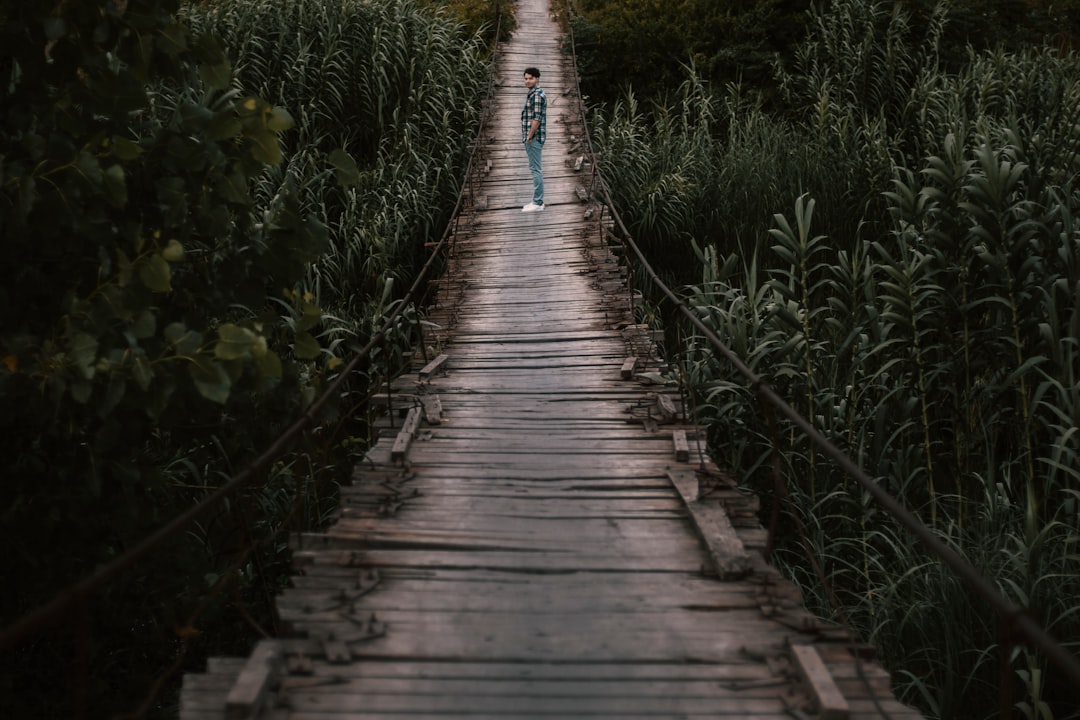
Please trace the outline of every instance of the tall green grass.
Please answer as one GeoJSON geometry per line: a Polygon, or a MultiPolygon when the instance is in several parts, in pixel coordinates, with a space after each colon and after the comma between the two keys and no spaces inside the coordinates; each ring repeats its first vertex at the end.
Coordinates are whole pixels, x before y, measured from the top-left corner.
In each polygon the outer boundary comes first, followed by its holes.
{"type": "MultiPolygon", "coordinates": [[[[1080,230],[1075,221],[1080,203],[1080,60],[1047,50],[974,53],[960,72],[944,72],[938,59],[949,13],[939,3],[926,32],[914,37],[909,19],[889,2],[843,0],[813,17],[817,30],[778,77],[788,103],[784,116],[771,115],[748,101],[737,88],[709,89],[691,77],[673,104],[643,114],[631,97],[611,109],[596,133],[605,172],[633,234],[653,253],[671,258],[666,271],[688,283],[690,300],[709,324],[812,423],[1068,647],[1080,652],[1080,403],[1080,266],[1080,230]]],[[[997,627],[993,616],[846,477],[790,428],[784,432],[784,472],[808,539],[855,628],[881,648],[901,696],[935,718],[980,718],[995,715],[1000,676],[997,627]]],[[[751,392],[700,340],[690,339],[682,363],[709,428],[714,454],[774,502],[764,473],[772,447],[751,392]]],[[[1077,717],[1078,696],[1037,653],[1013,649],[1009,666],[1029,717],[1077,717]]],[[[787,536],[775,556],[806,589],[812,606],[832,616],[826,594],[802,556],[802,539],[787,536]]]]}
{"type": "Polygon", "coordinates": [[[293,113],[298,127],[287,139],[282,165],[264,176],[256,191],[256,203],[267,206],[291,187],[299,194],[302,208],[322,218],[330,230],[331,250],[313,266],[305,285],[319,306],[338,317],[372,318],[369,305],[381,302],[385,282],[409,280],[423,256],[424,243],[437,237],[453,206],[478,121],[479,99],[487,72],[487,51],[479,34],[471,35],[448,13],[420,0],[255,0],[251,2],[225,2],[190,10],[192,23],[220,35],[236,67],[238,84],[293,113]],[[344,150],[351,162],[333,154],[344,150]]]}

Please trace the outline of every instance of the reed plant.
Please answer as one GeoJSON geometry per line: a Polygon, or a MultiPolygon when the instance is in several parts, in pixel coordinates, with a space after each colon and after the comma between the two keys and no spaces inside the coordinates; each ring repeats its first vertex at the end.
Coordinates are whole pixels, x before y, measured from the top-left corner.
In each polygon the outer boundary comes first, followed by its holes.
{"type": "MultiPolygon", "coordinates": [[[[632,231],[652,253],[669,256],[668,273],[685,280],[691,305],[709,325],[818,429],[1075,653],[1080,649],[1080,512],[1080,418],[1077,345],[1080,329],[1080,229],[1077,225],[1080,125],[1080,61],[1051,50],[969,52],[969,62],[953,73],[938,58],[950,15],[939,2],[926,31],[914,36],[910,19],[888,2],[845,0],[814,12],[814,32],[777,77],[789,104],[782,116],[765,112],[736,88],[710,89],[688,79],[676,102],[645,115],[628,100],[612,107],[596,133],[605,173],[632,231]]],[[[991,612],[792,428],[782,428],[783,469],[791,498],[784,511],[799,515],[806,537],[783,536],[775,558],[807,589],[809,603],[828,617],[843,617],[881,649],[901,697],[936,718],[980,718],[994,715],[1003,670],[1022,692],[1017,708],[1029,717],[1077,717],[1077,693],[1034,651],[1003,648],[991,612]],[[843,608],[836,608],[803,555],[809,547],[843,608]]],[[[751,392],[698,338],[688,338],[680,364],[707,423],[714,455],[774,503],[766,472],[773,446],[751,392]]]]}
{"type": "Polygon", "coordinates": [[[329,231],[330,249],[310,270],[305,286],[317,305],[340,318],[373,319],[368,304],[381,302],[384,284],[406,285],[424,255],[423,246],[440,232],[456,197],[478,119],[479,97],[488,71],[486,47],[479,34],[468,34],[452,14],[421,0],[330,0],[257,0],[253,2],[227,2],[188,9],[192,24],[219,34],[235,66],[238,85],[288,109],[297,119],[296,132],[287,137],[281,165],[265,175],[256,190],[256,204],[270,205],[286,185],[298,188],[302,208],[322,219],[329,231]]]}

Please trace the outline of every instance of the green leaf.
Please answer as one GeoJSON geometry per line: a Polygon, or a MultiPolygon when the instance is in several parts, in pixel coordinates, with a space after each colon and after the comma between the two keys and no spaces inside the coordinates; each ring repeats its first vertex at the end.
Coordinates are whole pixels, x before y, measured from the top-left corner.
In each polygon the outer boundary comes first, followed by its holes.
{"type": "Polygon", "coordinates": [[[156,315],[148,309],[142,309],[136,316],[131,326],[131,331],[135,338],[140,339],[145,339],[154,336],[156,332],[156,315]]]}
{"type": "Polygon", "coordinates": [[[301,316],[297,323],[297,329],[301,331],[307,331],[317,326],[322,318],[322,313],[321,309],[312,303],[304,301],[301,305],[301,316]]]}
{"type": "Polygon", "coordinates": [[[209,140],[218,141],[236,137],[241,134],[243,127],[241,122],[230,109],[216,113],[204,129],[204,133],[209,140]]]}
{"type": "Polygon", "coordinates": [[[176,322],[167,326],[164,333],[166,338],[174,347],[178,355],[187,356],[193,356],[198,352],[202,344],[202,337],[200,333],[190,330],[184,324],[176,322]]]}
{"type": "Polygon", "coordinates": [[[229,360],[245,358],[251,354],[257,338],[254,332],[250,330],[228,322],[219,328],[219,340],[214,349],[215,357],[222,360],[229,360]]]}
{"type": "Polygon", "coordinates": [[[339,185],[350,187],[359,185],[361,181],[361,176],[357,165],[354,159],[345,150],[338,148],[331,152],[328,159],[335,169],[335,177],[339,185]]]}
{"type": "Polygon", "coordinates": [[[146,391],[150,388],[154,375],[153,367],[144,354],[139,353],[135,358],[131,373],[132,377],[142,390],[146,391]]]}
{"type": "Polygon", "coordinates": [[[227,62],[227,57],[219,41],[214,35],[208,33],[204,33],[197,36],[192,44],[191,48],[194,56],[199,63],[215,64],[227,62]]]}
{"type": "Polygon", "coordinates": [[[205,63],[199,65],[199,75],[205,85],[210,88],[217,90],[224,90],[228,88],[232,79],[232,69],[230,65],[227,61],[215,63],[205,63]]]}
{"type": "Polygon", "coordinates": [[[249,131],[248,136],[253,141],[252,155],[261,162],[271,165],[276,165],[281,161],[282,155],[277,135],[273,132],[267,129],[258,129],[260,130],[249,131]]]}
{"type": "Polygon", "coordinates": [[[248,191],[247,182],[245,176],[240,173],[234,172],[220,178],[216,184],[216,189],[220,197],[226,201],[232,203],[244,205],[249,205],[251,201],[248,191]]]}
{"type": "Polygon", "coordinates": [[[318,357],[321,352],[321,348],[318,342],[310,333],[304,332],[297,332],[293,349],[295,356],[301,359],[314,359],[318,357]]]}
{"type": "Polygon", "coordinates": [[[124,161],[128,161],[136,159],[144,153],[143,148],[137,143],[129,139],[118,136],[112,136],[112,154],[119,159],[124,161]]]}
{"type": "Polygon", "coordinates": [[[109,379],[106,389],[105,397],[99,405],[97,409],[98,416],[104,418],[113,412],[122,399],[126,391],[127,382],[121,373],[115,373],[109,379]]]}
{"type": "Polygon", "coordinates": [[[33,209],[37,201],[38,197],[36,182],[32,175],[26,174],[21,179],[19,185],[18,198],[19,202],[18,205],[20,214],[24,216],[29,214],[33,209]]]}
{"type": "Polygon", "coordinates": [[[42,22],[42,27],[45,33],[46,38],[50,40],[56,40],[67,34],[67,26],[66,22],[63,18],[56,15],[48,15],[42,22]]]}
{"type": "Polygon", "coordinates": [[[215,114],[208,108],[204,105],[193,103],[185,103],[180,109],[180,114],[182,121],[182,127],[189,132],[201,131],[208,126],[215,118],[215,114]]]}
{"type": "Polygon", "coordinates": [[[198,392],[205,398],[216,403],[223,404],[227,401],[231,388],[231,381],[224,367],[219,363],[204,355],[199,355],[194,360],[189,371],[198,392]]]}
{"type": "Polygon", "coordinates": [[[148,255],[139,265],[139,278],[146,287],[155,292],[171,292],[171,270],[167,261],[159,254],[148,255]]]}
{"type": "Polygon", "coordinates": [[[281,361],[277,354],[269,351],[257,356],[256,354],[255,361],[256,368],[260,377],[267,379],[280,380],[283,374],[281,361]]]}
{"type": "Polygon", "coordinates": [[[185,220],[187,212],[187,198],[185,192],[185,184],[182,178],[175,176],[166,176],[156,181],[155,186],[158,200],[168,222],[180,224],[185,220]]]}
{"type": "Polygon", "coordinates": [[[107,202],[114,207],[120,208],[127,204],[128,196],[126,185],[124,169],[120,164],[114,164],[105,171],[103,181],[104,194],[107,202]]]}
{"type": "Polygon", "coordinates": [[[71,339],[69,347],[69,355],[73,363],[84,379],[89,380],[94,377],[97,354],[99,344],[97,338],[86,333],[78,333],[71,339]]]}
{"type": "Polygon", "coordinates": [[[144,409],[151,418],[159,418],[165,412],[169,405],[169,401],[174,391],[176,386],[172,377],[168,375],[163,375],[157,382],[147,388],[149,391],[145,401],[144,409]]]}
{"type": "Polygon", "coordinates": [[[85,404],[90,398],[92,393],[93,385],[89,382],[85,380],[79,380],[71,383],[70,388],[71,397],[76,403],[85,404]]]}
{"type": "Polygon", "coordinates": [[[267,128],[276,133],[279,133],[292,128],[295,122],[291,115],[283,108],[279,107],[274,107],[271,111],[267,119],[266,124],[267,128]]]}
{"type": "Polygon", "coordinates": [[[159,32],[159,36],[157,45],[164,53],[171,56],[176,56],[188,49],[188,34],[186,29],[178,23],[172,23],[159,32]]]}
{"type": "Polygon", "coordinates": [[[76,160],[76,166],[79,172],[84,176],[86,180],[92,184],[97,185],[102,182],[102,173],[99,161],[95,156],[85,151],[81,151],[76,160]]]}
{"type": "Polygon", "coordinates": [[[176,239],[170,239],[165,247],[161,252],[162,257],[169,263],[179,262],[184,258],[184,249],[182,244],[176,239]]]}

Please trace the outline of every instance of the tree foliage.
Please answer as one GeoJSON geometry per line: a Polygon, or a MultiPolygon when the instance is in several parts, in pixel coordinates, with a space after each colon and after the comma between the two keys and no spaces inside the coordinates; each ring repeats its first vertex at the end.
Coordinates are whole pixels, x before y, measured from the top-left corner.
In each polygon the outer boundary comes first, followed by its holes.
{"type": "MultiPolygon", "coordinates": [[[[306,265],[324,251],[326,228],[299,211],[295,191],[256,218],[249,180],[281,157],[279,135],[294,124],[288,112],[231,87],[231,66],[217,41],[192,34],[175,16],[176,2],[133,1],[4,4],[3,108],[0,219],[6,258],[0,270],[0,390],[5,409],[0,443],[4,464],[2,599],[4,625],[119,553],[184,507],[192,494],[177,488],[175,470],[185,467],[184,479],[216,485],[224,460],[238,464],[303,405],[303,388],[317,385],[305,341],[314,324],[290,324],[268,310],[268,299],[298,286],[306,265]],[[237,417],[263,417],[261,424],[235,423],[237,417]]],[[[198,546],[162,557],[155,567],[153,592],[138,611],[131,601],[132,586],[117,586],[106,595],[101,605],[121,608],[126,618],[99,611],[105,632],[153,632],[182,625],[186,604],[169,598],[198,598],[212,581],[198,575],[198,546]]],[[[50,702],[68,700],[26,681],[2,689],[7,697],[50,702]]],[[[34,664],[49,647],[39,643],[5,659],[7,669],[34,664]]],[[[104,671],[121,659],[107,651],[92,658],[104,671]]],[[[108,673],[97,675],[93,693],[108,691],[108,673]]],[[[7,684],[26,676],[5,671],[7,684]]]]}
{"type": "Polygon", "coordinates": [[[606,0],[578,0],[572,3],[575,11],[574,32],[584,90],[594,101],[611,102],[630,85],[643,98],[659,96],[682,83],[683,67],[692,64],[703,79],[720,84],[745,81],[758,87],[768,82],[775,59],[785,55],[801,38],[805,25],[803,16],[811,0],[636,0],[629,2],[606,0]]]}
{"type": "MultiPolygon", "coordinates": [[[[814,23],[813,6],[826,10],[847,6],[835,0],[814,3],[810,0],[604,0],[564,0],[575,9],[574,30],[584,91],[597,103],[612,103],[630,86],[643,101],[662,98],[683,81],[683,66],[693,66],[701,79],[718,87],[731,83],[760,94],[770,103],[777,100],[773,68],[790,60],[804,38],[822,35],[814,23]]],[[[968,45],[979,50],[1000,47],[1011,50],[1046,40],[1061,48],[1072,48],[1080,31],[1080,3],[1076,0],[952,0],[948,4],[949,21],[941,60],[948,69],[957,70],[966,62],[968,45]]],[[[918,32],[931,30],[940,4],[937,0],[899,0],[894,6],[918,32]]]]}
{"type": "MultiPolygon", "coordinates": [[[[395,297],[394,277],[407,279],[455,197],[484,71],[482,43],[442,13],[413,2],[180,3],[176,0],[31,1],[0,6],[0,227],[6,252],[0,272],[0,380],[4,500],[0,507],[0,538],[9,549],[0,563],[0,617],[4,626],[110,560],[216,488],[271,442],[320,392],[350,349],[361,346],[395,297]],[[242,33],[232,32],[225,14],[258,11],[265,14],[242,33]],[[275,65],[286,37],[293,43],[290,68],[275,65]],[[269,67],[278,73],[264,82],[258,72],[269,67]],[[349,56],[339,39],[358,42],[349,56]],[[287,36],[278,21],[295,18],[287,36]]],[[[250,642],[239,628],[273,631],[269,607],[286,565],[282,528],[315,524],[326,507],[328,484],[346,477],[350,448],[365,443],[364,413],[347,429],[330,409],[324,428],[267,467],[257,487],[227,504],[97,597],[80,623],[37,636],[3,657],[0,691],[12,716],[67,717],[76,694],[75,646],[82,643],[91,672],[84,699],[98,717],[134,709],[184,648],[244,653],[250,642]],[[270,540],[250,555],[251,540],[270,540]]],[[[410,340],[406,329],[388,343],[378,366],[338,402],[359,404],[410,340]]]]}

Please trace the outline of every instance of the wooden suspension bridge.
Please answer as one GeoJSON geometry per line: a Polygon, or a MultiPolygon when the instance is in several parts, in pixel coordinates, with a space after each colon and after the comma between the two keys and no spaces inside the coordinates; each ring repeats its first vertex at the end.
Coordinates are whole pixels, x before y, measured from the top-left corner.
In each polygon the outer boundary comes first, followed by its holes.
{"type": "Polygon", "coordinates": [[[636,324],[617,249],[607,245],[590,199],[576,84],[560,50],[561,28],[543,0],[519,0],[516,35],[499,52],[496,86],[468,207],[459,219],[452,257],[430,318],[438,329],[427,339],[439,354],[387,390],[385,431],[341,495],[340,516],[324,534],[296,537],[294,584],[277,601],[291,635],[259,642],[249,658],[211,658],[205,673],[184,676],[181,720],[256,718],[300,720],[475,718],[916,718],[918,713],[894,700],[888,675],[845,629],[819,621],[803,608],[800,592],[761,559],[766,537],[757,520],[757,500],[712,466],[677,394],[650,380],[665,371],[648,327],[636,324]],[[521,213],[532,192],[520,131],[524,67],[537,66],[549,101],[545,151],[546,211],[521,213]]]}

